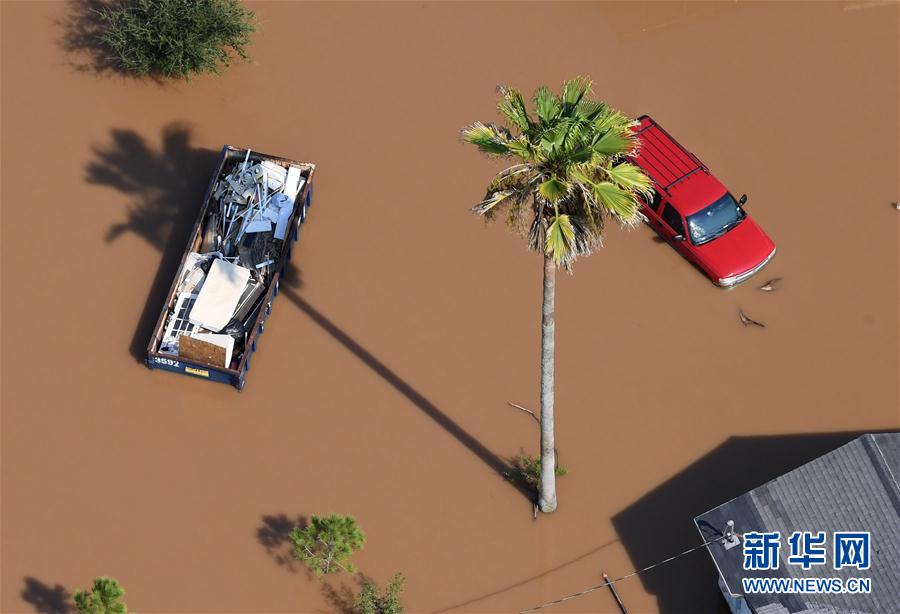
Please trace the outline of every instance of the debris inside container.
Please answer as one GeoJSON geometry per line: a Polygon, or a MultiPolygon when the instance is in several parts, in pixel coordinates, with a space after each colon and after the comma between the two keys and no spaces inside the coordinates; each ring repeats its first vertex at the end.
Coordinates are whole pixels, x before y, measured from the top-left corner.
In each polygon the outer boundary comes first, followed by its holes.
{"type": "Polygon", "coordinates": [[[213,187],[209,209],[204,218],[194,252],[189,253],[178,276],[174,303],[167,315],[158,352],[214,366],[236,369],[246,348],[247,336],[262,307],[263,297],[285,247],[288,227],[296,206],[297,198],[306,183],[302,168],[255,156],[248,150],[245,156],[227,165],[213,187]]]}
{"type": "MultiPolygon", "coordinates": [[[[178,356],[196,361],[224,367],[227,366],[227,348],[219,344],[202,339],[198,336],[184,336],[179,341],[179,347],[178,356]]],[[[229,338],[233,348],[233,339],[229,338]]]]}

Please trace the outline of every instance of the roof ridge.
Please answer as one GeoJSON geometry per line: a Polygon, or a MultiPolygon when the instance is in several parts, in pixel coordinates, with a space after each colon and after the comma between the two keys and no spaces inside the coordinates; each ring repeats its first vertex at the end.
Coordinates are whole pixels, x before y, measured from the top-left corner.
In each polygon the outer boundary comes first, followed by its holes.
{"type": "Polygon", "coordinates": [[[898,495],[900,495],[900,484],[885,456],[880,446],[872,433],[867,433],[866,437],[870,438],[873,445],[879,456],[883,462],[887,473],[889,475],[898,495]]]}

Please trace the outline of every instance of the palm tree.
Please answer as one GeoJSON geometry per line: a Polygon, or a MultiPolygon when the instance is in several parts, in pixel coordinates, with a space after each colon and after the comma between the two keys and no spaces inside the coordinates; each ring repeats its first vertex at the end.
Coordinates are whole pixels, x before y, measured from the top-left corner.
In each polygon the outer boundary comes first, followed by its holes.
{"type": "Polygon", "coordinates": [[[579,76],[565,82],[560,97],[544,86],[534,93],[534,114],[530,115],[520,91],[500,86],[498,110],[506,121],[506,126],[477,122],[463,129],[463,140],[476,146],[490,156],[516,159],[517,163],[499,173],[491,182],[484,199],[471,210],[491,221],[502,212],[508,225],[527,238],[528,248],[544,254],[541,353],[541,470],[538,505],[543,513],[556,510],[554,418],[554,309],[556,268],[561,266],[570,272],[576,257],[589,255],[594,248],[601,246],[605,220],[611,219],[628,228],[636,226],[642,220],[639,197],[652,197],[651,180],[636,166],[625,161],[626,156],[636,155],[640,143],[633,131],[636,122],[600,101],[589,100],[592,82],[579,76]]]}

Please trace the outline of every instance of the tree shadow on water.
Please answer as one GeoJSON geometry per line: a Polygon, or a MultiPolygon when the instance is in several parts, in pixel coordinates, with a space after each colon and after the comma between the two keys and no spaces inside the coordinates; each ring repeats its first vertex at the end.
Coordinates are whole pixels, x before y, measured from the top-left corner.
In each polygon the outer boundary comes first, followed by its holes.
{"type": "MultiPolygon", "coordinates": [[[[303,312],[317,325],[370,369],[389,384],[415,407],[425,414],[485,463],[493,471],[503,477],[513,474],[515,469],[514,459],[504,459],[490,450],[452,418],[355,340],[345,331],[304,299],[299,292],[303,285],[300,269],[289,261],[283,275],[282,294],[303,312]]],[[[530,502],[535,503],[537,498],[535,491],[521,482],[505,480],[530,502]]]]}
{"type": "Polygon", "coordinates": [[[71,614],[74,610],[71,600],[72,596],[66,588],[58,584],[52,587],[32,577],[24,577],[25,587],[20,594],[22,600],[31,605],[38,614],[71,614]]]}
{"type": "MultiPolygon", "coordinates": [[[[281,292],[316,324],[330,336],[410,402],[413,406],[429,417],[488,466],[499,477],[510,474],[514,469],[513,465],[490,450],[452,418],[349,335],[335,323],[305,300],[291,284],[286,282],[281,292]]],[[[508,482],[515,488],[530,502],[535,503],[535,493],[520,483],[508,482]]],[[[288,272],[286,279],[296,278],[299,284],[299,274],[295,272],[288,272]]]]}
{"type": "Polygon", "coordinates": [[[114,224],[107,230],[106,241],[110,244],[126,233],[136,234],[162,253],[162,257],[133,336],[130,351],[136,360],[143,362],[146,356],[146,347],[183,253],[184,247],[202,203],[202,199],[220,152],[192,146],[190,130],[182,124],[172,122],[162,130],[160,150],[155,150],[141,135],[129,130],[112,130],[109,144],[93,148],[94,158],[86,168],[86,179],[89,183],[113,188],[132,199],[126,206],[123,220],[114,224]]]}
{"type": "Polygon", "coordinates": [[[256,535],[258,541],[277,565],[285,568],[292,573],[296,573],[302,563],[296,560],[293,554],[293,547],[290,537],[292,530],[296,527],[304,528],[308,522],[307,518],[301,515],[292,518],[283,513],[277,515],[264,515],[261,520],[261,524],[257,527],[256,535]]]}
{"type": "Polygon", "coordinates": [[[332,580],[326,581],[322,580],[321,590],[322,596],[332,609],[330,611],[342,614],[356,614],[357,610],[355,609],[356,597],[356,593],[370,578],[360,573],[352,575],[353,584],[349,585],[344,582],[340,582],[335,585],[332,580]]]}
{"type": "MultiPolygon", "coordinates": [[[[146,359],[146,347],[181,260],[185,245],[202,204],[203,196],[220,153],[190,146],[190,130],[176,122],[163,129],[161,150],[155,151],[137,132],[122,130],[112,130],[110,145],[94,148],[95,159],[87,167],[87,181],[93,184],[111,187],[132,198],[123,221],[114,224],[107,230],[106,241],[111,242],[129,232],[142,238],[162,253],[161,261],[147,297],[132,340],[130,351],[139,363],[146,359]]],[[[303,286],[299,270],[289,262],[283,277],[283,294],[315,323],[410,402],[484,462],[500,479],[512,469],[511,464],[491,451],[447,414],[302,297],[298,291],[303,286]]],[[[513,485],[530,502],[534,502],[533,493],[518,485],[513,485]]]]}
{"type": "Polygon", "coordinates": [[[56,26],[62,30],[60,46],[67,54],[69,65],[77,71],[94,75],[125,76],[126,74],[113,59],[111,50],[99,39],[104,30],[99,11],[111,3],[107,0],[69,0],[66,4],[66,12],[61,19],[56,20],[56,26]]]}
{"type": "Polygon", "coordinates": [[[295,527],[305,528],[309,520],[303,515],[292,517],[282,513],[275,515],[264,515],[256,531],[257,540],[276,564],[292,573],[304,571],[308,579],[321,582],[320,590],[323,597],[330,607],[329,612],[338,612],[342,614],[353,614],[356,597],[354,588],[357,590],[370,579],[361,572],[351,575],[352,585],[345,583],[346,575],[342,573],[320,578],[316,576],[305,564],[294,557],[293,546],[290,535],[295,527]]]}
{"type": "Polygon", "coordinates": [[[66,55],[68,65],[77,72],[90,74],[94,78],[101,77],[125,79],[145,79],[161,85],[165,85],[166,81],[154,75],[142,76],[136,75],[125,70],[115,61],[113,51],[100,39],[106,27],[100,16],[100,10],[115,3],[110,0],[67,0],[64,16],[55,20],[55,25],[61,32],[59,46],[66,55]]]}

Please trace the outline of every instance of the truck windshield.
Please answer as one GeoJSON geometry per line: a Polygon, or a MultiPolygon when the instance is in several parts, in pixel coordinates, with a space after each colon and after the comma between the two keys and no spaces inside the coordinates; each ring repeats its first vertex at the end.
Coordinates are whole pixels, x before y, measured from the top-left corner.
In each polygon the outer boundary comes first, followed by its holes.
{"type": "Polygon", "coordinates": [[[721,236],[740,223],[747,216],[738,205],[730,193],[727,193],[704,209],[687,217],[688,226],[692,242],[696,245],[700,245],[721,236]]]}

